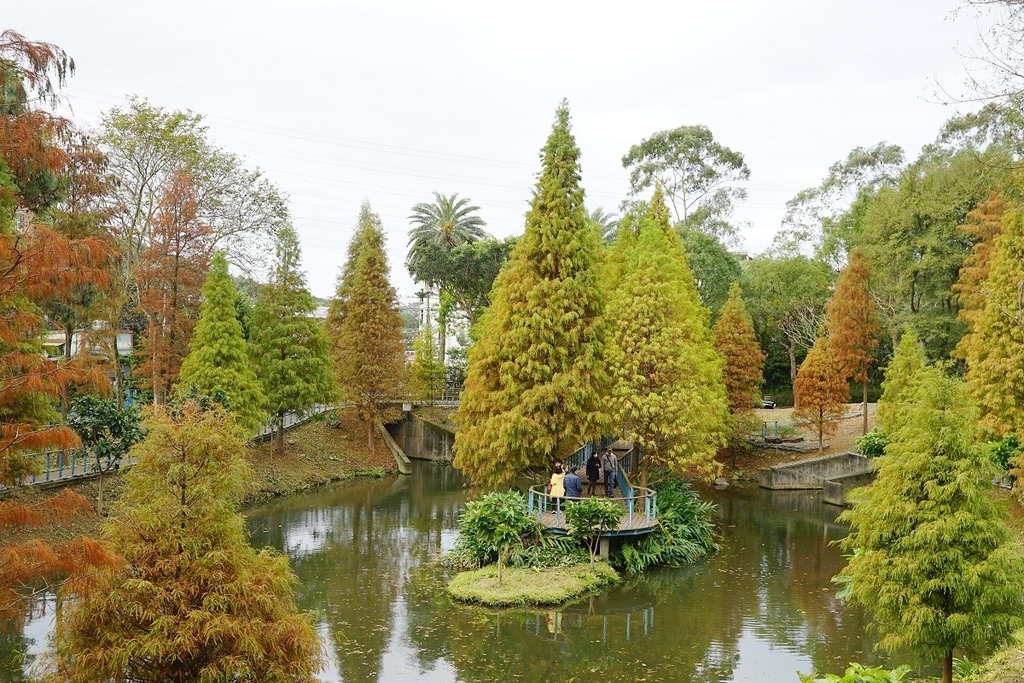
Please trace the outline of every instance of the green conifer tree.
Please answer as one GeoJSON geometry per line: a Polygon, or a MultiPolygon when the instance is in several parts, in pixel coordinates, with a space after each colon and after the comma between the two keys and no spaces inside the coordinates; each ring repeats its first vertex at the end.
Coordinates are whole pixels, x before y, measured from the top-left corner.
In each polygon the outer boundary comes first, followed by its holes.
{"type": "Polygon", "coordinates": [[[296,233],[289,225],[279,230],[276,251],[277,260],[271,282],[261,288],[255,308],[251,314],[249,353],[268,401],[268,407],[277,424],[275,443],[277,452],[283,451],[285,414],[292,411],[303,413],[317,404],[330,402],[337,393],[336,381],[331,369],[328,338],[324,326],[312,316],[317,305],[307,288],[304,273],[300,270],[301,252],[296,233]]]}
{"type": "Polygon", "coordinates": [[[553,129],[541,153],[542,167],[526,219],[525,233],[496,281],[492,304],[480,322],[479,341],[470,349],[466,381],[458,414],[455,464],[476,483],[491,485],[507,484],[528,465],[547,467],[552,460],[600,434],[607,421],[602,399],[607,385],[602,328],[603,298],[596,271],[601,257],[601,238],[587,220],[579,164],[579,150],[570,129],[568,105],[564,101],[557,109],[553,129]]]}
{"type": "Polygon", "coordinates": [[[294,580],[286,558],[266,549],[257,552],[247,541],[244,518],[237,510],[249,471],[244,459],[244,441],[252,433],[222,409],[203,411],[196,401],[187,401],[168,411],[157,406],[147,422],[148,435],[130,454],[138,463],[127,473],[127,486],[103,532],[107,543],[124,561],[116,566],[86,573],[66,584],[57,620],[55,641],[60,681],[133,681],[151,683],[203,681],[274,682],[314,681],[320,666],[321,645],[311,622],[296,610],[293,595],[294,580]]]}
{"type": "Polygon", "coordinates": [[[406,350],[403,334],[404,324],[397,306],[397,293],[388,280],[389,269],[385,252],[383,228],[380,220],[366,201],[361,207],[356,232],[351,242],[335,296],[328,311],[327,326],[332,344],[332,357],[343,399],[352,402],[361,418],[368,423],[368,445],[372,448],[377,424],[399,416],[401,410],[393,404],[404,399],[407,385],[406,350]]]}
{"type": "Polygon", "coordinates": [[[411,390],[415,397],[432,405],[434,400],[438,399],[444,391],[446,368],[439,354],[439,349],[432,325],[428,319],[420,330],[413,344],[415,356],[410,370],[411,390]]]}
{"type": "Polygon", "coordinates": [[[265,424],[266,398],[250,362],[240,323],[236,317],[235,304],[237,293],[228,271],[227,259],[222,251],[213,256],[210,271],[202,289],[203,302],[200,311],[200,317],[190,344],[190,352],[182,364],[177,383],[178,395],[186,395],[194,388],[198,394],[209,396],[218,390],[224,392],[230,409],[244,428],[253,434],[265,424]]]}
{"type": "Polygon", "coordinates": [[[698,473],[709,476],[715,472],[717,447],[724,444],[728,429],[728,399],[723,376],[723,361],[715,350],[709,323],[710,313],[701,305],[680,238],[667,223],[667,209],[657,192],[646,217],[641,220],[639,237],[622,264],[621,277],[609,299],[607,317],[608,340],[607,344],[608,366],[612,382],[610,405],[613,423],[621,428],[625,436],[644,448],[641,464],[641,486],[646,486],[649,467],[654,464],[679,474],[698,473]]]}
{"type": "Polygon", "coordinates": [[[796,406],[792,414],[795,418],[805,420],[812,424],[817,432],[819,452],[824,450],[824,437],[833,434],[838,426],[838,420],[845,415],[849,389],[832,354],[832,348],[825,337],[819,337],[799,368],[794,388],[794,394],[796,406]]]}
{"type": "Polygon", "coordinates": [[[898,405],[893,432],[874,483],[853,492],[854,507],[841,516],[853,529],[842,545],[854,555],[836,580],[847,585],[844,592],[871,611],[873,625],[883,634],[879,646],[887,651],[912,650],[923,658],[943,659],[943,682],[952,682],[952,661],[955,648],[971,655],[983,654],[1024,624],[1024,559],[1012,544],[1012,535],[1005,522],[1006,511],[989,492],[995,469],[976,437],[976,412],[968,406],[961,383],[931,366],[920,371],[907,400],[898,405]]]}
{"type": "Polygon", "coordinates": [[[878,404],[876,423],[883,432],[890,434],[894,432],[898,425],[898,419],[906,413],[904,404],[910,397],[914,381],[927,364],[924,349],[915,333],[908,329],[902,335],[891,360],[885,371],[885,375],[882,385],[882,394],[878,404]]]}
{"type": "Polygon", "coordinates": [[[725,379],[729,400],[729,410],[732,415],[738,416],[750,413],[755,406],[760,404],[760,387],[763,382],[763,367],[765,356],[758,341],[755,330],[742,298],[739,284],[734,282],[730,287],[728,298],[714,327],[715,348],[725,361],[725,379]]]}
{"type": "Polygon", "coordinates": [[[980,289],[984,294],[976,299],[982,306],[970,316],[970,332],[959,344],[958,351],[967,363],[966,381],[969,394],[980,410],[980,424],[983,438],[1000,439],[1009,434],[1024,436],[1024,309],[1021,302],[1021,288],[1024,281],[1024,210],[1015,209],[1007,212],[1003,220],[1002,229],[996,238],[987,276],[980,289]]]}

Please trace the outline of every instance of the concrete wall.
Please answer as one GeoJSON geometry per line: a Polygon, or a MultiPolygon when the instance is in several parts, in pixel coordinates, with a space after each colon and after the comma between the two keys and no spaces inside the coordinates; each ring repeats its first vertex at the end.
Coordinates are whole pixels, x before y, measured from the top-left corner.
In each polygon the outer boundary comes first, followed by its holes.
{"type": "Polygon", "coordinates": [[[873,471],[871,460],[855,453],[841,453],[843,454],[828,455],[792,463],[761,469],[759,475],[760,487],[771,489],[823,489],[825,481],[873,471]]]}
{"type": "Polygon", "coordinates": [[[852,489],[868,484],[874,479],[875,475],[874,471],[857,474],[853,474],[825,481],[822,493],[822,500],[827,503],[842,506],[846,506],[849,504],[845,495],[852,489]]]}
{"type": "Polygon", "coordinates": [[[449,461],[453,459],[452,446],[454,442],[454,431],[409,412],[405,412],[402,421],[387,425],[388,431],[409,458],[443,461],[449,461]]]}

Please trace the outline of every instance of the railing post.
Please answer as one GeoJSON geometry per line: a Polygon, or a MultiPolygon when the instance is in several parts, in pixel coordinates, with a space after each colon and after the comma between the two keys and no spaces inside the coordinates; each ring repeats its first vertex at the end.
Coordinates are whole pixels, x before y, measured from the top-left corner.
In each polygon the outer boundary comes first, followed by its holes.
{"type": "Polygon", "coordinates": [[[46,469],[45,476],[45,481],[50,481],[51,459],[51,453],[47,452],[45,456],[45,465],[46,469]]]}

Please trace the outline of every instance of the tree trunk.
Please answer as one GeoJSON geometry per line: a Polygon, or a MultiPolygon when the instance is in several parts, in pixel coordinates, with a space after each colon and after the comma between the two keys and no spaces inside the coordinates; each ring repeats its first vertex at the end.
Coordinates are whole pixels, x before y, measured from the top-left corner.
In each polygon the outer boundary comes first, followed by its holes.
{"type": "Polygon", "coordinates": [[[284,433],[285,431],[283,423],[284,419],[284,410],[278,412],[278,423],[275,438],[275,452],[279,455],[283,453],[284,443],[284,433]]]}
{"type": "Polygon", "coordinates": [[[824,414],[823,409],[819,408],[818,427],[818,448],[820,454],[824,449],[823,446],[824,419],[824,414]]]}
{"type": "Polygon", "coordinates": [[[953,683],[953,650],[949,649],[946,653],[943,659],[942,683],[953,683]]]}
{"type": "Polygon", "coordinates": [[[868,383],[866,378],[862,384],[863,402],[863,429],[862,434],[868,434],[868,383]]]}
{"type": "Polygon", "coordinates": [[[793,340],[789,340],[788,348],[787,348],[790,364],[791,383],[795,383],[798,371],[795,354],[796,350],[796,345],[793,340]]]}
{"type": "MultiPolygon", "coordinates": [[[[103,515],[103,491],[104,471],[102,467],[99,467],[98,486],[97,509],[97,514],[101,516],[103,515]]],[[[97,461],[97,462],[99,466],[99,461],[97,461]]]]}

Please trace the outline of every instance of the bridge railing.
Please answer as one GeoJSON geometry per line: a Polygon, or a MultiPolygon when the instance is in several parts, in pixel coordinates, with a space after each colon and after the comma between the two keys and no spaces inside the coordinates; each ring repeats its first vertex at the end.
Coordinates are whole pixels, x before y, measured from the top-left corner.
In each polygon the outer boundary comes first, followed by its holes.
{"type": "MultiPolygon", "coordinates": [[[[620,526],[624,523],[630,528],[634,525],[636,515],[643,515],[648,522],[653,525],[657,517],[657,494],[653,489],[641,487],[632,487],[632,495],[608,499],[612,502],[624,508],[623,515],[620,519],[620,526]]],[[[566,506],[583,499],[577,499],[564,497],[558,498],[552,496],[547,491],[546,484],[530,486],[528,493],[527,508],[529,514],[539,519],[545,513],[555,513],[555,526],[565,526],[564,510],[566,506]]]]}

